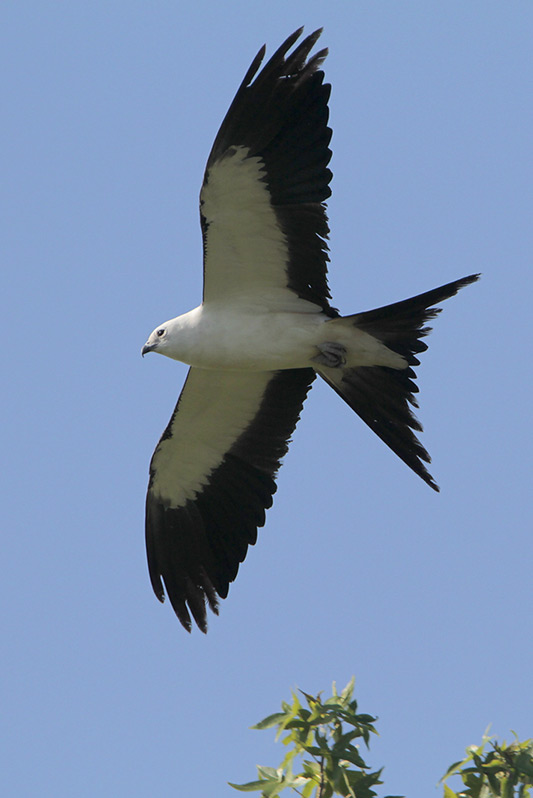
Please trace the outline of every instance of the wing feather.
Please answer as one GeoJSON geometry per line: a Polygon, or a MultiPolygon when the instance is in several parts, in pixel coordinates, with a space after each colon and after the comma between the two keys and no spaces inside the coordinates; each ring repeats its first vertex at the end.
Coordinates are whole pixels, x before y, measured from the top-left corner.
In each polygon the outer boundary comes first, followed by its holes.
{"type": "Polygon", "coordinates": [[[217,613],[217,596],[225,598],[250,545],[256,543],[258,527],[262,526],[276,489],[275,478],[315,374],[312,369],[244,373],[191,369],[173,415],[152,457],[146,509],[146,541],[150,578],[157,597],[162,601],[166,592],[181,623],[190,631],[192,616],[203,632],[207,629],[206,604],[217,613]]]}
{"type": "Polygon", "coordinates": [[[323,50],[309,58],[321,31],[317,31],[304,39],[291,54],[287,53],[302,33],[301,29],[290,36],[257,75],[264,53],[264,47],[256,56],[241,85],[220,128],[208,160],[200,199],[202,228],[204,239],[204,302],[239,296],[259,296],[272,305],[294,295],[318,305],[331,317],[337,313],[330,306],[327,279],[327,237],[329,232],[324,202],[330,194],[331,172],[329,168],[331,131],[328,124],[330,86],[324,83],[324,74],[319,68],[327,53],[323,50]]]}

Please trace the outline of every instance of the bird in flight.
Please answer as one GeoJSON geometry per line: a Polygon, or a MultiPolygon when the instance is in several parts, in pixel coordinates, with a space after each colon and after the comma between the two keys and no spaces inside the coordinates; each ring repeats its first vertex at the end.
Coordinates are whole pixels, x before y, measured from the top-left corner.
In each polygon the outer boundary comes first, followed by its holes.
{"type": "Polygon", "coordinates": [[[328,50],[311,53],[322,31],[316,31],[296,45],[304,29],[291,34],[259,72],[266,50],[262,47],[247,72],[219,130],[207,162],[199,203],[204,255],[203,301],[199,307],[155,327],[141,353],[156,352],[191,366],[177,405],[152,457],[146,503],[146,542],[150,579],[157,598],[164,602],[165,589],[179,621],[190,632],[193,619],[203,632],[207,631],[207,606],[218,615],[218,598],[225,598],[250,545],[254,544],[276,490],[275,479],[309,390],[317,375],[327,382],[360,417],[430,488],[439,489],[424,465],[431,459],[414,432],[423,429],[414,415],[418,355],[426,349],[427,322],[440,311],[434,307],[480,277],[474,274],[411,298],[372,310],[342,317],[331,304],[327,281],[328,226],[325,203],[330,191],[328,101],[330,90],[321,67],[328,50]]]}

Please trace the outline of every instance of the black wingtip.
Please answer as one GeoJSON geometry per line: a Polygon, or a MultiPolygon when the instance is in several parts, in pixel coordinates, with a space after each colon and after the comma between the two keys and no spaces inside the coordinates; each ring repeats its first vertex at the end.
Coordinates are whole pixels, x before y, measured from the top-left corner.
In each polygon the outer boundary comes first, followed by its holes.
{"type": "Polygon", "coordinates": [[[476,273],[463,278],[465,286],[467,284],[469,284],[475,282],[481,278],[482,274],[483,273],[476,273]]]}
{"type": "Polygon", "coordinates": [[[429,487],[433,489],[436,493],[440,493],[440,488],[431,475],[425,468],[425,474],[420,474],[418,471],[418,474],[429,487]]]}
{"type": "Polygon", "coordinates": [[[477,273],[464,277],[454,282],[457,287],[455,293],[456,293],[461,289],[466,286],[472,284],[476,282],[481,278],[482,274],[481,273],[477,273]]]}

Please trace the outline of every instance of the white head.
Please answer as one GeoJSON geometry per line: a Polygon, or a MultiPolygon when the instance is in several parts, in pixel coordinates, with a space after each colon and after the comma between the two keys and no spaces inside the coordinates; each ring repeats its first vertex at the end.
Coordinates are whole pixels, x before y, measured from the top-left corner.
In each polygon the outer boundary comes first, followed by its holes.
{"type": "Polygon", "coordinates": [[[172,319],[161,324],[153,330],[141,351],[142,356],[152,351],[183,362],[190,363],[189,357],[191,345],[194,341],[196,326],[194,320],[198,318],[198,311],[195,310],[172,319]]]}
{"type": "Polygon", "coordinates": [[[153,351],[163,354],[169,354],[165,351],[168,347],[169,341],[169,335],[172,325],[173,320],[164,323],[155,328],[150,335],[147,340],[141,351],[142,356],[153,351]]]}

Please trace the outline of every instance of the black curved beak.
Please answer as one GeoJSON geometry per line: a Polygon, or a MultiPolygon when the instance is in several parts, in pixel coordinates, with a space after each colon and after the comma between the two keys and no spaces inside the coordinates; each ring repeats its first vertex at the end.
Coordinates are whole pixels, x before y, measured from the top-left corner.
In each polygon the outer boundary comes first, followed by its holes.
{"type": "Polygon", "coordinates": [[[141,350],[141,354],[144,358],[144,355],[154,350],[155,349],[155,345],[151,345],[145,344],[141,350]]]}

